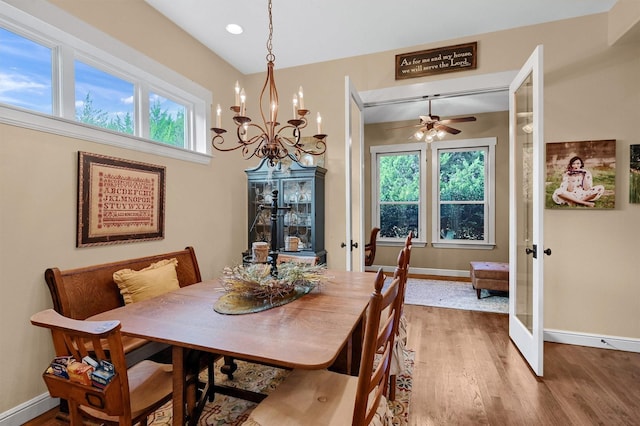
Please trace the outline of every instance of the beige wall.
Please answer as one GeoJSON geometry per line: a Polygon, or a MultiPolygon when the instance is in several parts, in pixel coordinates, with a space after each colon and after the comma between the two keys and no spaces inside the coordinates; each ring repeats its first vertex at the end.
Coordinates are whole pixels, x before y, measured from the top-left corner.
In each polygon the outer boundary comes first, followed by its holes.
{"type": "MultiPolygon", "coordinates": [[[[46,392],[39,374],[53,355],[48,334],[29,325],[29,315],[52,305],[42,274],[50,266],[68,268],[172,250],[193,244],[205,279],[216,276],[224,265],[235,262],[246,245],[246,189],[244,169],[256,164],[241,160],[239,154],[217,154],[209,165],[201,165],[18,128],[0,124],[0,290],[4,296],[0,302],[1,333],[0,364],[0,413],[46,392]],[[166,238],[162,241],[75,249],[76,152],[80,150],[167,166],[166,238]]],[[[360,91],[444,78],[448,75],[405,81],[394,81],[394,54],[477,40],[479,52],[478,69],[464,75],[476,75],[519,68],[537,44],[545,45],[545,137],[546,141],[617,139],[617,208],[613,211],[546,211],[546,243],[555,253],[546,261],[545,328],[635,338],[640,338],[640,288],[637,284],[640,268],[636,245],[640,238],[640,205],[628,204],[629,144],[638,143],[636,126],[640,104],[637,77],[640,73],[639,41],[608,47],[608,16],[601,15],[495,33],[296,68],[275,70],[282,99],[288,99],[298,85],[303,85],[310,109],[322,112],[329,143],[327,154],[327,246],[330,267],[343,267],[344,199],[344,76],[349,74],[360,91]]],[[[233,101],[231,87],[237,78],[243,82],[249,94],[257,93],[263,75],[242,76],[141,1],[96,0],[89,2],[58,0],[52,2],[213,91],[214,101],[228,106],[233,101]]],[[[9,1],[28,8],[33,2],[9,1]]],[[[451,262],[445,252],[441,262],[451,262]]],[[[430,262],[425,248],[424,262],[430,262]]],[[[505,138],[499,135],[499,147],[505,138]]]]}

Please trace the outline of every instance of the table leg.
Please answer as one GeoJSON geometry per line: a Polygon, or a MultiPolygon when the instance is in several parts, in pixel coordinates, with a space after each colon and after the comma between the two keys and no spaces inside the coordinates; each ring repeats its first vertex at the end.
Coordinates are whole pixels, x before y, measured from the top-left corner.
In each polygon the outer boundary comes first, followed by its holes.
{"type": "Polygon", "coordinates": [[[358,376],[361,362],[361,358],[363,347],[364,335],[365,329],[366,317],[364,314],[360,319],[353,332],[351,337],[352,341],[351,356],[352,354],[350,369],[351,370],[349,374],[353,376],[358,376]]]}
{"type": "Polygon", "coordinates": [[[229,356],[224,356],[224,364],[225,365],[221,366],[220,371],[228,376],[229,380],[233,380],[233,374],[237,369],[237,365],[234,361],[234,358],[229,356]]]}
{"type": "Polygon", "coordinates": [[[173,426],[180,426],[184,425],[185,421],[184,403],[185,399],[185,385],[184,362],[184,349],[179,346],[172,346],[173,381],[173,426]]]}
{"type": "Polygon", "coordinates": [[[349,375],[356,376],[359,374],[360,362],[364,332],[364,317],[361,318],[342,348],[340,353],[329,370],[349,375]]]}

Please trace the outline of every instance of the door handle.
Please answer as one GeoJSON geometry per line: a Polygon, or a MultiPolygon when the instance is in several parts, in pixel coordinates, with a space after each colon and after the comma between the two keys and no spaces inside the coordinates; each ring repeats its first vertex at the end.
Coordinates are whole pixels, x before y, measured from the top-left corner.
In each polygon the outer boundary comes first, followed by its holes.
{"type": "MultiPolygon", "coordinates": [[[[533,258],[537,258],[537,245],[533,243],[532,248],[525,248],[525,253],[528,254],[533,254],[533,258]]],[[[543,250],[543,253],[549,256],[553,253],[552,252],[550,248],[546,248],[548,249],[543,250]]]]}
{"type": "Polygon", "coordinates": [[[527,247],[526,249],[525,247],[525,252],[528,256],[528,254],[533,254],[533,258],[536,259],[537,257],[537,245],[533,243],[532,248],[527,247]]]}
{"type": "MultiPolygon", "coordinates": [[[[358,242],[355,242],[354,244],[353,240],[351,240],[350,249],[352,252],[354,248],[358,248],[358,242]]],[[[346,243],[342,242],[341,244],[341,248],[343,248],[347,246],[346,243]]]]}

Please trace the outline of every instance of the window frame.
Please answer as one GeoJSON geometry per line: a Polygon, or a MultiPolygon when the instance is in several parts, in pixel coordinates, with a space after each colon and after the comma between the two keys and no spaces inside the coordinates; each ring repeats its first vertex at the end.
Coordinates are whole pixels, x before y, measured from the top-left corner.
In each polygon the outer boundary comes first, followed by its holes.
{"type": "MultiPolygon", "coordinates": [[[[419,157],[420,169],[420,191],[418,205],[418,237],[412,240],[414,245],[422,245],[426,244],[427,224],[427,172],[426,168],[427,160],[427,148],[425,143],[417,143],[386,145],[370,146],[371,164],[371,217],[372,227],[380,227],[380,210],[379,189],[380,181],[378,171],[378,157],[380,156],[407,153],[417,153],[419,157]]],[[[395,245],[404,244],[406,237],[396,238],[383,237],[379,235],[376,243],[382,246],[387,245],[395,245]]]]}
{"type": "Polygon", "coordinates": [[[6,104],[0,104],[0,122],[31,129],[105,144],[138,151],[205,164],[211,161],[211,148],[208,142],[212,93],[207,89],[78,19],[49,3],[21,4],[20,9],[0,1],[0,26],[20,36],[52,49],[52,115],[45,114],[6,104]],[[135,111],[135,135],[130,135],[88,125],[75,120],[74,59],[76,59],[134,83],[135,111]],[[181,148],[148,139],[148,98],[150,90],[186,106],[185,148],[181,148]]]}
{"type": "Polygon", "coordinates": [[[456,140],[431,142],[432,178],[432,230],[431,243],[433,247],[440,248],[490,249],[495,248],[495,147],[497,140],[494,136],[485,138],[464,139],[456,140]],[[485,164],[485,181],[484,218],[485,226],[484,233],[485,239],[481,241],[475,240],[448,240],[440,237],[440,178],[440,166],[439,162],[440,152],[461,149],[475,150],[480,149],[486,149],[485,164]]]}

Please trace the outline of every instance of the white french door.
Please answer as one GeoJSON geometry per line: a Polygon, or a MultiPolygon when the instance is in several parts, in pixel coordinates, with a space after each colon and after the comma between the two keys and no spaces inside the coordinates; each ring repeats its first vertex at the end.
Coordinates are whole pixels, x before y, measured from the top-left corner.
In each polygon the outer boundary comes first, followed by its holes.
{"type": "Polygon", "coordinates": [[[345,191],[346,225],[345,235],[343,243],[346,259],[346,270],[364,271],[364,244],[363,240],[364,226],[363,214],[364,190],[364,122],[363,114],[364,105],[355,87],[347,75],[345,81],[345,191]]]}
{"type": "Polygon", "coordinates": [[[509,335],[536,375],[543,376],[543,338],[544,254],[550,254],[550,250],[543,250],[544,176],[543,101],[543,46],[538,45],[509,87],[510,118],[510,230],[509,335]]]}

